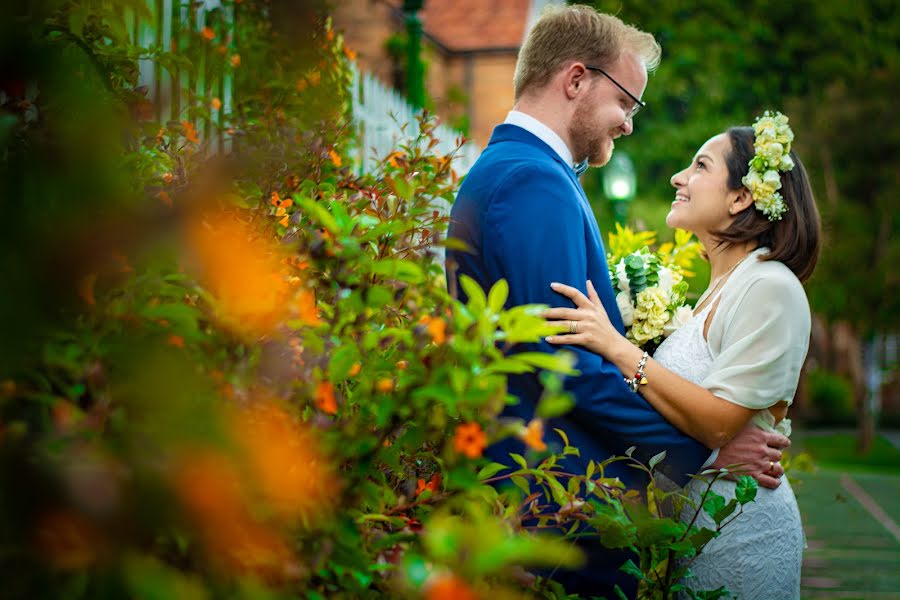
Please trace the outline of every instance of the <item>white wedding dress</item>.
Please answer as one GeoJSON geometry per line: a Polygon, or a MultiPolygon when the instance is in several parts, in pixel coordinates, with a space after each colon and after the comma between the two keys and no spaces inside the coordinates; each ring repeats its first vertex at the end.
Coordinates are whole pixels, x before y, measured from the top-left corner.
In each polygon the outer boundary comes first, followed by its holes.
{"type": "MultiPolygon", "coordinates": [[[[802,553],[805,542],[796,498],[785,476],[775,491],[760,487],[754,502],[745,505],[742,514],[722,530],[721,535],[709,542],[690,568],[694,576],[683,582],[695,590],[712,590],[724,585],[738,600],[794,600],[800,598],[800,576],[802,553]]],[[[708,376],[713,359],[702,329],[713,302],[666,339],[655,352],[654,359],[673,372],[698,385],[708,376]]],[[[697,505],[709,482],[705,480],[693,480],[685,488],[686,493],[697,505]]],[[[726,502],[735,496],[734,481],[720,479],[713,484],[713,490],[725,498],[726,502]]],[[[714,522],[702,508],[696,522],[696,526],[715,529],[714,522]]],[[[693,509],[688,505],[680,518],[688,523],[694,515],[693,509]]],[[[761,416],[772,424],[775,420],[767,414],[761,416]]]]}

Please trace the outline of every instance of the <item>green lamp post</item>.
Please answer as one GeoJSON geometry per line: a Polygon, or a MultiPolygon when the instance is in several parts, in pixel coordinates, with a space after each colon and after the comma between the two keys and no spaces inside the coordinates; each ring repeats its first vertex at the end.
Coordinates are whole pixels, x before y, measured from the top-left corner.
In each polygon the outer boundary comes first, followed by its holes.
{"type": "Polygon", "coordinates": [[[403,9],[406,14],[406,25],[408,41],[407,48],[407,93],[408,101],[416,108],[424,108],[425,101],[424,78],[424,70],[420,55],[421,51],[422,23],[418,16],[418,12],[424,4],[424,0],[404,0],[403,9]]]}
{"type": "Polygon", "coordinates": [[[626,221],[628,212],[628,204],[636,195],[636,177],[633,163],[626,153],[620,150],[615,152],[607,165],[602,170],[602,181],[604,194],[610,202],[616,223],[624,225],[626,221]]]}

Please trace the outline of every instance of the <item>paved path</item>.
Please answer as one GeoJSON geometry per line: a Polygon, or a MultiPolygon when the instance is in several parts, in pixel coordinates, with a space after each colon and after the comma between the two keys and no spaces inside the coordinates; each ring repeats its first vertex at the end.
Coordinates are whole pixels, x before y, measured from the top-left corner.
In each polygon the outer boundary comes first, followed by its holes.
{"type": "Polygon", "coordinates": [[[884,600],[900,600],[900,539],[897,524],[900,520],[900,476],[864,473],[823,470],[817,472],[792,475],[792,483],[798,498],[809,545],[804,555],[802,598],[813,600],[837,599],[884,600]]]}

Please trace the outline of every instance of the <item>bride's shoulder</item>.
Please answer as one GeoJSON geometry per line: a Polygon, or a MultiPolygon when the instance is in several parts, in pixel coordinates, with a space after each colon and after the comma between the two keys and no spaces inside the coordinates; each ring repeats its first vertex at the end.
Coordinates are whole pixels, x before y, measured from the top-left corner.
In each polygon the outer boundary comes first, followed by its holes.
{"type": "Polygon", "coordinates": [[[754,303],[777,300],[779,304],[795,304],[800,308],[808,306],[808,301],[802,284],[793,272],[781,262],[772,260],[773,261],[758,261],[747,273],[740,290],[735,290],[742,299],[754,303]]]}

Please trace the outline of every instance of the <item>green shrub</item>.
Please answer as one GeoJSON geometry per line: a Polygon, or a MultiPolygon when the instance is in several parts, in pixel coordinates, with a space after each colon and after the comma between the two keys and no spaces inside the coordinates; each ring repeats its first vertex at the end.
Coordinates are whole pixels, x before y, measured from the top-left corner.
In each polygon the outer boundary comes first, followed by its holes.
{"type": "Polygon", "coordinates": [[[808,391],[810,402],[815,411],[814,421],[819,424],[832,425],[847,425],[855,423],[855,413],[853,389],[852,384],[848,378],[822,369],[816,369],[807,374],[808,391]]]}

